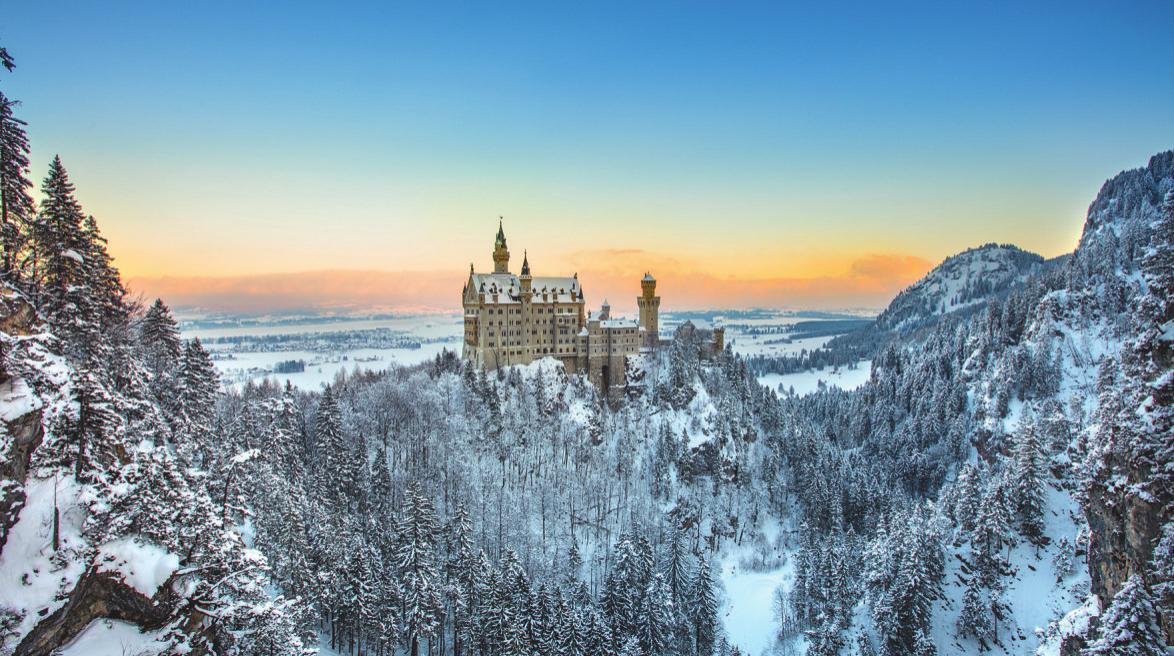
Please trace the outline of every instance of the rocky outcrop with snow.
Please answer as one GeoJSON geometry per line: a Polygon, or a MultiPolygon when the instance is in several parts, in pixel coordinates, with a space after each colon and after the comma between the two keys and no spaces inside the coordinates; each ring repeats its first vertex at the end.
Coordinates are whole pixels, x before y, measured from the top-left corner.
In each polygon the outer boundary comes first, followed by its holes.
{"type": "MultiPolygon", "coordinates": [[[[282,602],[268,595],[265,559],[246,547],[235,527],[225,525],[208,495],[189,483],[200,473],[180,470],[164,440],[149,427],[159,412],[130,388],[120,389],[102,376],[86,375],[56,351],[59,345],[21,295],[5,287],[0,312],[0,654],[29,655],[114,649],[107,653],[241,653],[240,646],[282,634],[282,602]]],[[[300,647],[285,637],[290,653],[300,647]]]]}

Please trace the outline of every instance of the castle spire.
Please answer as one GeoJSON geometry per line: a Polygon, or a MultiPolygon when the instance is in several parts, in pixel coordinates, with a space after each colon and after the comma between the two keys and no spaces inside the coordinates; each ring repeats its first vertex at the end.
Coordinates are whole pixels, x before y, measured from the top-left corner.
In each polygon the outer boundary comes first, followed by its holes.
{"type": "Polygon", "coordinates": [[[503,227],[503,217],[499,216],[499,228],[496,236],[493,254],[494,268],[494,272],[500,274],[508,273],[509,253],[503,227]]]}
{"type": "Polygon", "coordinates": [[[528,255],[526,250],[524,250],[524,257],[521,272],[521,276],[531,276],[530,269],[528,262],[528,255]]]}

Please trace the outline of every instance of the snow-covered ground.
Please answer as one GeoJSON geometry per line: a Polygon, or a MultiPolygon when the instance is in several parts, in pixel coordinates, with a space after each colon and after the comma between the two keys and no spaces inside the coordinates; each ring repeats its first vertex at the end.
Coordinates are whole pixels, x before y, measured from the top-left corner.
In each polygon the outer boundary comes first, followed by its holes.
{"type": "Polygon", "coordinates": [[[352,373],[356,370],[383,371],[392,366],[408,366],[431,360],[445,349],[459,353],[463,328],[459,316],[447,315],[421,315],[363,320],[343,320],[325,317],[320,321],[291,324],[255,325],[184,328],[183,338],[199,337],[212,356],[227,385],[238,385],[267,378],[282,384],[288,381],[296,387],[309,390],[316,390],[333,381],[339,372],[352,373]],[[389,329],[422,342],[419,348],[355,348],[326,352],[302,350],[241,351],[231,346],[215,343],[215,338],[278,335],[289,335],[371,330],[389,329]],[[297,360],[305,361],[305,371],[292,373],[273,373],[276,363],[297,360]]]}
{"type": "Polygon", "coordinates": [[[825,336],[796,339],[789,342],[783,342],[787,335],[779,335],[729,334],[726,339],[732,339],[732,350],[741,355],[760,355],[773,356],[796,355],[805,350],[809,352],[822,347],[835,336],[825,336]]]}
{"type": "Polygon", "coordinates": [[[219,337],[234,337],[254,335],[283,335],[303,333],[370,330],[380,328],[387,328],[427,339],[460,335],[462,328],[460,316],[453,314],[413,314],[400,317],[386,317],[374,319],[342,319],[331,317],[323,317],[319,320],[311,319],[294,323],[275,321],[270,324],[259,322],[255,324],[233,325],[229,319],[218,327],[208,327],[208,323],[181,326],[185,338],[198,337],[202,340],[219,337]]]}
{"type": "Polygon", "coordinates": [[[44,616],[56,611],[68,600],[61,592],[71,588],[83,574],[86,565],[78,555],[86,547],[81,535],[81,527],[85,519],[84,505],[78,500],[82,490],[72,478],[58,480],[33,478],[27,484],[27,501],[11,531],[0,557],[0,607],[20,614],[22,621],[11,628],[19,635],[24,635],[44,616]],[[53,550],[52,529],[55,508],[59,514],[60,550],[53,550]]]}
{"type": "Polygon", "coordinates": [[[314,353],[307,351],[290,351],[233,353],[231,359],[221,359],[214,349],[210,349],[216,358],[215,365],[224,376],[226,384],[242,384],[248,380],[257,380],[269,378],[283,384],[288,380],[296,387],[309,390],[316,390],[333,381],[338,372],[345,370],[350,374],[357,368],[361,370],[382,371],[393,365],[404,366],[412,365],[432,359],[445,348],[460,353],[460,345],[455,339],[451,342],[436,342],[424,344],[418,349],[359,349],[330,353],[314,353]],[[304,372],[273,374],[272,369],[277,363],[291,360],[304,360],[306,364],[304,372]]]}
{"type": "MultiPolygon", "coordinates": [[[[1039,549],[1022,539],[1010,550],[1009,560],[1013,574],[1002,597],[1012,613],[998,625],[998,645],[988,645],[987,652],[997,654],[1032,654],[1040,646],[1049,623],[1059,620],[1086,598],[1089,587],[1087,563],[1081,558],[1073,557],[1073,546],[1080,543],[1078,535],[1082,521],[1079,506],[1068,493],[1050,485],[1045,488],[1047,507],[1045,514],[1045,533],[1050,540],[1048,545],[1039,549]],[[1065,573],[1056,572],[1057,551],[1064,549],[1071,569],[1065,573]]],[[[934,642],[941,650],[948,647],[955,653],[980,653],[984,651],[973,639],[958,639],[956,625],[964,589],[962,573],[966,570],[961,559],[969,556],[968,546],[947,548],[946,573],[944,578],[945,598],[938,601],[932,624],[934,642]]]]}
{"type": "Polygon", "coordinates": [[[179,557],[163,549],[135,538],[128,537],[103,545],[99,550],[98,561],[100,570],[116,573],[119,577],[145,596],[153,597],[161,585],[169,579],[179,566],[179,557]]]}
{"type": "Polygon", "coordinates": [[[118,620],[100,619],[92,622],[69,644],[60,651],[60,656],[116,656],[159,653],[167,647],[167,641],[160,641],[156,633],[143,633],[133,624],[118,620]]]}
{"type": "Polygon", "coordinates": [[[766,374],[758,377],[759,383],[775,391],[792,391],[801,396],[820,390],[821,385],[848,390],[856,389],[868,381],[871,374],[871,361],[861,361],[854,368],[842,367],[807,371],[791,374],[766,374]]]}
{"type": "Polygon", "coordinates": [[[728,639],[748,656],[762,656],[774,644],[778,629],[777,615],[774,603],[776,592],[781,586],[786,592],[794,575],[792,561],[781,567],[769,571],[759,572],[743,568],[736,559],[728,559],[722,564],[721,578],[725,593],[721,616],[728,639]]]}

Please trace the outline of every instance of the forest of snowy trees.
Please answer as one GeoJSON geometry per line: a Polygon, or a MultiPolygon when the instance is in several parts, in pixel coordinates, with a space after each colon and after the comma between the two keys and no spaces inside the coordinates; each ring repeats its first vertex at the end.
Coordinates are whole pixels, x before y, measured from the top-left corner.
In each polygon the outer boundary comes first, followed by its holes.
{"type": "Polygon", "coordinates": [[[721,563],[735,554],[788,565],[793,579],[777,594],[778,654],[878,654],[1022,653],[1031,645],[1063,644],[1069,654],[1163,654],[1174,629],[1171,346],[1174,335],[1174,151],[1109,182],[1091,209],[1079,249],[1061,266],[1042,269],[964,313],[944,314],[917,334],[876,347],[871,380],[859,389],[780,398],[758,384],[746,361],[730,352],[703,358],[704,333],[687,324],[668,347],[632,360],[626,396],[610,400],[551,361],[485,373],[447,353],[424,365],[340,377],[320,392],[263,382],[225,390],[199,340],[183,340],[166,302],[141,303],[126,292],[93,216],[86,215],[61,158],[54,157],[36,195],[18,104],[0,94],[0,170],[3,306],[0,315],[0,494],[0,654],[48,654],[105,617],[129,623],[149,634],[153,653],[298,654],[325,647],[345,654],[709,656],[741,653],[722,623],[721,563]],[[1072,612],[1091,592],[1098,601],[1082,631],[1020,624],[1046,596],[1072,612]],[[1034,599],[1019,594],[1021,577],[1044,566],[1056,579],[1034,599]],[[1079,524],[1079,535],[1060,537],[1060,521],[1079,524]],[[1118,546],[1123,533],[1145,538],[1118,546]],[[158,564],[147,577],[144,554],[158,564]]]}

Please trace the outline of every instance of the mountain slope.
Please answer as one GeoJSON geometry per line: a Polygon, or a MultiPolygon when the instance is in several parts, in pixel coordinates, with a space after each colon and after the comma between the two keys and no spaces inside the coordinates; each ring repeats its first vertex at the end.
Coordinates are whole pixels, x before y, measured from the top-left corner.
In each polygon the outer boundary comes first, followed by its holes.
{"type": "Polygon", "coordinates": [[[912,287],[880,324],[897,328],[874,351],[872,379],[858,390],[783,399],[785,415],[794,421],[795,436],[781,447],[802,515],[794,581],[779,619],[784,646],[811,654],[869,653],[896,654],[1077,654],[1087,644],[1110,645],[1150,638],[1144,653],[1163,653],[1152,632],[1129,629],[1128,618],[1162,625],[1168,643],[1174,597],[1174,526],[1169,515],[1174,504],[1174,435],[1171,343],[1174,339],[1174,192],[1174,152],[1154,156],[1147,167],[1113,177],[1092,204],[1077,251],[1047,267],[1025,257],[1028,271],[1021,277],[1017,265],[994,267],[997,284],[969,286],[988,293],[986,302],[958,311],[940,313],[966,301],[961,283],[1005,254],[978,248],[912,287]]]}
{"type": "Polygon", "coordinates": [[[946,259],[920,280],[899,294],[876,320],[876,327],[883,331],[908,332],[924,326],[946,314],[972,308],[991,298],[1005,293],[1013,286],[1022,282],[1040,270],[1044,263],[1043,257],[1009,245],[992,244],[970,249],[946,259]]]}

